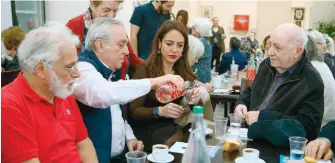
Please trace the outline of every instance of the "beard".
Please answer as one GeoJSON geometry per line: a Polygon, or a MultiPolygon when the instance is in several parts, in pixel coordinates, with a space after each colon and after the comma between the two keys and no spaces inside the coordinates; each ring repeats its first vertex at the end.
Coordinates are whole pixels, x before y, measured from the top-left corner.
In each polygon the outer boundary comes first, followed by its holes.
{"type": "Polygon", "coordinates": [[[162,5],[160,5],[159,8],[159,13],[160,15],[164,15],[168,13],[169,12],[165,12],[162,5]]]}
{"type": "Polygon", "coordinates": [[[72,80],[66,84],[65,84],[59,79],[54,71],[50,69],[49,71],[51,75],[50,78],[51,83],[50,84],[50,91],[54,93],[55,96],[60,98],[63,99],[67,98],[69,96],[73,93],[73,87],[70,88],[70,84],[73,83],[73,80],[72,80]]]}

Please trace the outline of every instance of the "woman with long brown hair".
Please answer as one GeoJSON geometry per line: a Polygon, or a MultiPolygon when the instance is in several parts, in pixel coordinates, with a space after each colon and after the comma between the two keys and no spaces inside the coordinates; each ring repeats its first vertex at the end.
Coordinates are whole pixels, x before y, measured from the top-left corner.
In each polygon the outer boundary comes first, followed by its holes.
{"type": "MultiPolygon", "coordinates": [[[[196,75],[193,73],[188,60],[188,36],[185,28],[181,24],[174,21],[166,21],[161,27],[155,37],[152,51],[147,61],[142,65],[138,67],[133,77],[135,79],[141,79],[151,77],[156,77],[168,74],[180,75],[184,80],[192,82],[196,79],[196,75]]],[[[131,103],[130,109],[131,115],[131,123],[136,137],[144,142],[145,151],[150,152],[153,144],[164,144],[172,136],[176,133],[179,127],[175,122],[176,119],[183,115],[184,111],[183,107],[181,106],[182,97],[179,98],[167,104],[160,103],[156,98],[154,89],[150,93],[137,99],[131,103]]],[[[198,88],[194,88],[191,92],[193,98],[188,102],[194,104],[199,103],[200,95],[198,88]]]]}

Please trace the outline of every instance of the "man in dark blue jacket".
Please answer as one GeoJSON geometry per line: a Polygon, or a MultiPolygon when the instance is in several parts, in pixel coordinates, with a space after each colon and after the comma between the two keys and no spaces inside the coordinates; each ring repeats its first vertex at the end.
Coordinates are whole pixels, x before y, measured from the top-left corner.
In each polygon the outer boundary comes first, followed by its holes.
{"type": "Polygon", "coordinates": [[[239,70],[243,70],[247,64],[248,64],[246,55],[241,51],[240,52],[241,42],[238,38],[234,37],[232,37],[230,40],[230,47],[231,51],[224,54],[219,65],[219,74],[222,74],[230,70],[230,66],[232,63],[233,58],[235,60],[235,64],[239,65],[238,71],[239,70]]]}

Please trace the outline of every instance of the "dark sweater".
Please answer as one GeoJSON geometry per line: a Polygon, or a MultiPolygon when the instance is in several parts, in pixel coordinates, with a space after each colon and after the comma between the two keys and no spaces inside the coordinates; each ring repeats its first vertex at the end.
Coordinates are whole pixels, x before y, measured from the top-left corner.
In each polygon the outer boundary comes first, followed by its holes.
{"type": "Polygon", "coordinates": [[[239,65],[239,70],[243,70],[247,64],[248,64],[246,55],[241,51],[237,49],[234,49],[229,52],[225,53],[222,57],[222,59],[219,65],[219,74],[222,74],[230,70],[230,65],[232,64],[232,60],[234,56],[234,59],[236,64],[239,65]]]}
{"type": "Polygon", "coordinates": [[[321,130],[318,137],[323,137],[328,139],[329,141],[330,139],[331,144],[331,148],[334,152],[335,150],[335,121],[330,121],[332,122],[328,122],[321,130]]]}

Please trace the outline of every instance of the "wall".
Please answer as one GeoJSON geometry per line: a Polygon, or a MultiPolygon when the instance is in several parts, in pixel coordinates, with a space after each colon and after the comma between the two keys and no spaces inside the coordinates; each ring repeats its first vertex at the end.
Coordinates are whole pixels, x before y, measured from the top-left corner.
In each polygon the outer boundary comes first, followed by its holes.
{"type": "Polygon", "coordinates": [[[258,4],[258,11],[257,15],[258,19],[257,24],[257,38],[260,42],[264,40],[262,39],[269,34],[277,26],[284,23],[288,23],[292,21],[291,18],[291,2],[289,1],[270,1],[272,2],[266,1],[259,1],[258,4]],[[276,11],[274,13],[274,9],[275,7],[276,11]]]}
{"type": "Polygon", "coordinates": [[[310,28],[316,29],[317,27],[317,22],[320,21],[328,21],[332,19],[335,19],[335,1],[321,1],[323,2],[318,2],[313,4],[311,7],[310,24],[309,23],[310,28]]]}
{"type": "Polygon", "coordinates": [[[12,20],[11,7],[11,3],[12,2],[8,1],[1,0],[1,31],[11,26],[12,26],[12,20]]]}

